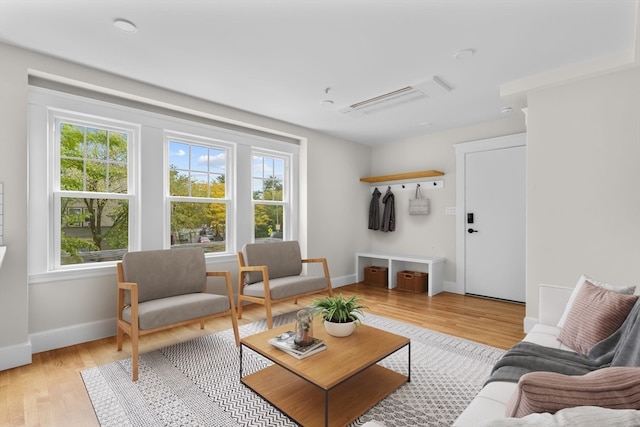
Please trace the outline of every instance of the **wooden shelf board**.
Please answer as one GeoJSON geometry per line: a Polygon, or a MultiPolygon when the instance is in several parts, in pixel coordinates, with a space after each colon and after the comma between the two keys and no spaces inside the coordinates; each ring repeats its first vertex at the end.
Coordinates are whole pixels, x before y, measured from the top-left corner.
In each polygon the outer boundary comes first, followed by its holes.
{"type": "Polygon", "coordinates": [[[361,182],[367,182],[372,183],[393,181],[413,179],[420,178],[442,176],[445,174],[441,171],[435,170],[427,170],[425,171],[421,171],[415,172],[394,174],[361,178],[360,179],[361,182]]]}

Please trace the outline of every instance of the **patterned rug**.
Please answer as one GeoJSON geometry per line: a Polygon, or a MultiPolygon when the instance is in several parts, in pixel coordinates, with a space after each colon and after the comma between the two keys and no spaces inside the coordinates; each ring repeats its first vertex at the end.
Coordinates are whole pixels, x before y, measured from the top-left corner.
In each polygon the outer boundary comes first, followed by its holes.
{"type": "MultiPolygon", "coordinates": [[[[234,426],[295,426],[295,423],[245,386],[239,382],[239,351],[234,342],[232,330],[228,330],[163,348],[140,356],[139,379],[137,383],[131,381],[131,358],[82,371],[81,374],[101,426],[234,426]]],[[[362,323],[411,338],[411,383],[406,383],[351,424],[358,427],[367,421],[375,420],[389,427],[413,425],[428,426],[450,426],[481,388],[495,362],[504,354],[502,350],[366,313],[362,323]]],[[[266,366],[271,363],[249,350],[243,353],[244,372],[250,372],[266,366]]],[[[406,348],[379,363],[406,375],[406,348]]],[[[259,321],[239,327],[241,338],[267,329],[266,321],[259,321]]],[[[292,322],[296,312],[274,317],[274,326],[292,322]]]]}

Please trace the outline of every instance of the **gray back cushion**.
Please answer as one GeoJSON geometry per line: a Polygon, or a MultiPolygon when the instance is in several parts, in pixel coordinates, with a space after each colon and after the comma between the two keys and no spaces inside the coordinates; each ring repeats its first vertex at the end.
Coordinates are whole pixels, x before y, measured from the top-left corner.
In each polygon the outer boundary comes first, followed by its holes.
{"type": "Polygon", "coordinates": [[[206,284],[206,268],[203,248],[179,248],[181,249],[158,250],[131,252],[125,254],[122,260],[124,277],[125,281],[138,283],[139,289],[139,303],[160,298],[204,291],[206,284]]]}
{"type": "MultiPolygon", "coordinates": [[[[284,241],[277,242],[246,244],[243,248],[243,254],[246,266],[256,266],[267,265],[269,272],[269,279],[300,275],[302,271],[302,265],[300,248],[297,241],[284,241]]],[[[262,275],[258,272],[254,272],[245,274],[245,283],[250,284],[262,281],[262,275]]]]}

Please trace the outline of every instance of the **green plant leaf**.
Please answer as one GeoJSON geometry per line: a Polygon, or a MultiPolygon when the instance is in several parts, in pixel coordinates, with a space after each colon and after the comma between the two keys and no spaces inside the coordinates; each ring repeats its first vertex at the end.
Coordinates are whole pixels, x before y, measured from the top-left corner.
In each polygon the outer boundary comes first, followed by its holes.
{"type": "Polygon", "coordinates": [[[366,306],[361,304],[359,296],[355,295],[345,299],[343,295],[339,294],[338,296],[332,297],[326,297],[317,299],[312,302],[311,306],[320,309],[315,313],[318,315],[322,315],[323,321],[328,321],[338,323],[357,322],[361,321],[357,314],[363,314],[362,309],[369,308],[366,306]]]}

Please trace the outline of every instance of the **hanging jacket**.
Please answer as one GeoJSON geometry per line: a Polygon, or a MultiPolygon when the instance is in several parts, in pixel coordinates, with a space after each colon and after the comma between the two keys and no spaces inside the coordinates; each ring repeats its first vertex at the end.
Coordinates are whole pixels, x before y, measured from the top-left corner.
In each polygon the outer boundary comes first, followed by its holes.
{"type": "Polygon", "coordinates": [[[381,231],[386,232],[391,232],[395,230],[395,210],[394,201],[395,197],[391,191],[390,186],[382,200],[385,205],[383,213],[383,217],[381,227],[381,231]]]}
{"type": "Polygon", "coordinates": [[[369,220],[368,229],[379,230],[380,226],[380,214],[379,201],[381,193],[376,187],[373,192],[369,208],[369,220]]]}

